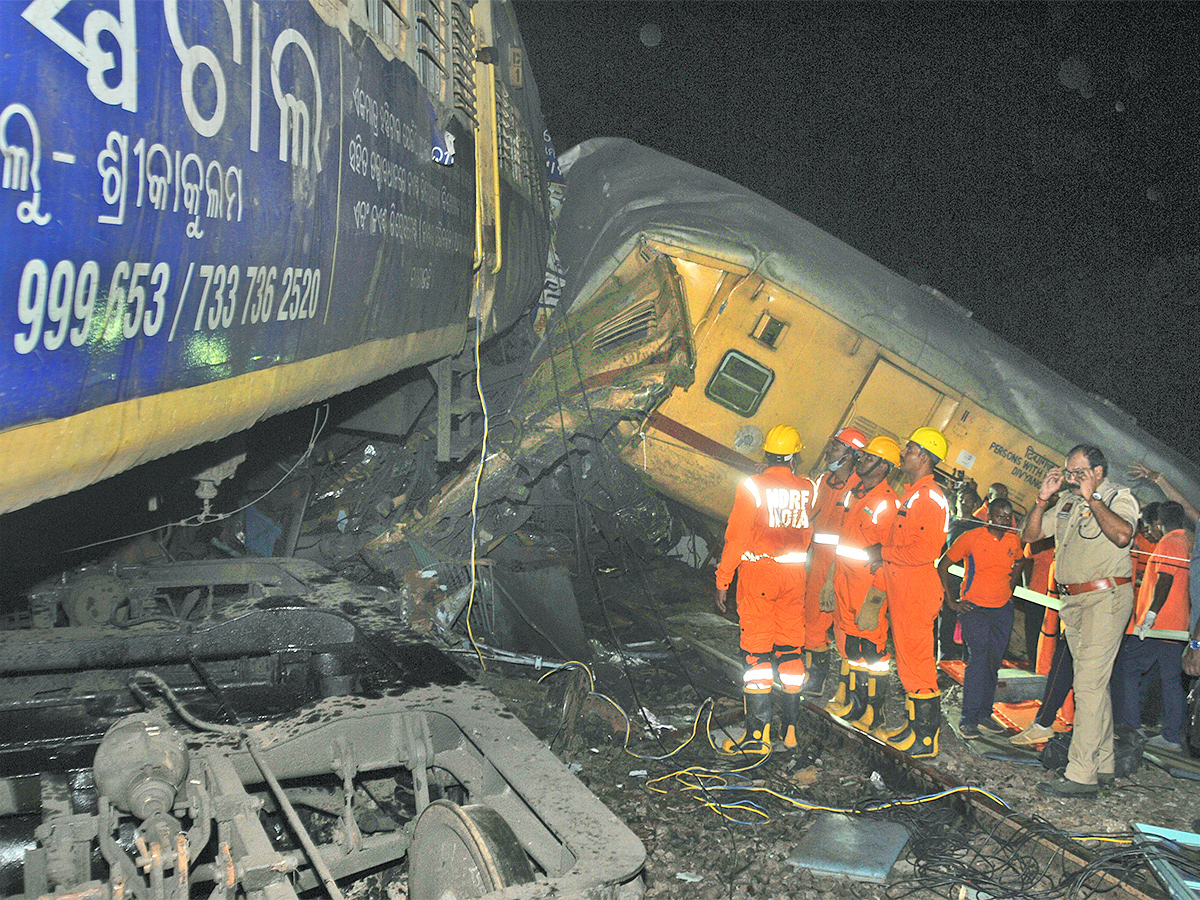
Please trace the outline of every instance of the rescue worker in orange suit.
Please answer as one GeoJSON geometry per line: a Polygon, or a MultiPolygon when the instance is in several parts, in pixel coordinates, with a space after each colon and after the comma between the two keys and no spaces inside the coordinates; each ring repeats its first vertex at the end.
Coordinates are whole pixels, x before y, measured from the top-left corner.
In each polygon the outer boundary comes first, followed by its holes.
{"type": "Polygon", "coordinates": [[[848,427],[840,430],[831,438],[825,452],[825,470],[816,481],[816,493],[811,520],[814,530],[807,571],[805,601],[805,629],[804,658],[806,677],[803,692],[805,696],[819,697],[823,694],[829,666],[830,649],[829,630],[833,622],[833,612],[821,609],[821,594],[831,576],[844,507],[839,502],[845,492],[856,483],[855,468],[859,453],[867,444],[866,436],[856,428],[848,427]]]}
{"type": "Polygon", "coordinates": [[[888,629],[887,606],[881,574],[872,570],[867,547],[878,544],[890,533],[898,507],[898,499],[886,479],[901,460],[899,445],[890,437],[878,436],[870,441],[860,456],[857,468],[858,484],[844,492],[841,502],[844,514],[834,569],[835,614],[834,628],[848,676],[826,708],[827,712],[845,719],[862,732],[882,727],[885,677],[888,669],[887,636],[888,629]]]}
{"type": "Polygon", "coordinates": [[[920,427],[913,432],[902,453],[901,470],[909,484],[887,538],[872,553],[873,562],[882,563],[898,675],[907,695],[907,722],[892,730],[881,729],[877,734],[889,744],[916,759],[938,755],[941,713],[934,648],[934,625],[943,601],[943,589],[936,568],[949,528],[949,501],[934,479],[934,468],[948,453],[947,439],[934,427],[920,427]]]}
{"type": "Polygon", "coordinates": [[[716,605],[719,612],[726,610],[727,592],[736,570],[739,580],[737,596],[741,641],[746,667],[744,673],[745,728],[741,737],[727,739],[720,749],[730,753],[769,754],[774,668],[784,689],[781,714],[785,747],[797,746],[796,725],[805,671],[801,651],[804,641],[805,562],[812,536],[811,515],[815,486],[809,477],[795,475],[792,469],[802,445],[796,428],[777,424],[764,441],[765,472],[747,478],[737,489],[726,531],[723,552],[716,574],[716,605]]]}

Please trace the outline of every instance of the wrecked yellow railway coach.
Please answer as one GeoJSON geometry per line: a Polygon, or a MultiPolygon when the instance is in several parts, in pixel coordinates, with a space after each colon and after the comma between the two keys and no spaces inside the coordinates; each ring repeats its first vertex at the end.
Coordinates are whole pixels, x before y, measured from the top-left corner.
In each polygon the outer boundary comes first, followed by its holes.
{"type": "MultiPolygon", "coordinates": [[[[742,473],[757,471],[764,434],[777,422],[796,426],[806,445],[802,467],[814,469],[827,436],[843,425],[904,440],[915,427],[929,424],[945,432],[951,448],[943,466],[982,485],[1005,482],[1016,505],[1028,508],[1044,474],[1074,444],[1088,441],[1104,448],[1116,473],[1135,461],[1160,471],[1186,495],[1200,495],[1200,469],[1139,428],[1134,419],[1102,398],[1082,390],[971,320],[970,314],[935,289],[910,282],[808,222],[725,179],[622,139],[596,139],[577,146],[562,158],[569,193],[556,236],[573,308],[615,290],[614,281],[632,284],[645,259],[665,257],[672,277],[682,284],[694,361],[694,385],[674,388],[648,415],[621,423],[625,457],[663,493],[706,514],[724,519],[742,473]]],[[[638,309],[647,299],[630,291],[627,309],[638,309]]]]}

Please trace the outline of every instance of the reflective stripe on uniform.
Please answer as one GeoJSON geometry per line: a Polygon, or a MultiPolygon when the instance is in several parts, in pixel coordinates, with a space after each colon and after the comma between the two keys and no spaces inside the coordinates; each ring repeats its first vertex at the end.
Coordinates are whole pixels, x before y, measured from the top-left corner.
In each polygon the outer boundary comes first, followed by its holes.
{"type": "Polygon", "coordinates": [[[808,552],[789,553],[774,557],[767,554],[756,554],[750,551],[745,551],[742,555],[742,561],[752,562],[764,560],[772,560],[779,563],[786,564],[803,564],[807,562],[808,552]]]}
{"type": "Polygon", "coordinates": [[[801,687],[805,680],[805,675],[802,673],[798,675],[781,671],[779,674],[779,679],[781,684],[786,687],[801,687]]]}
{"type": "Polygon", "coordinates": [[[748,688],[757,688],[768,692],[771,688],[773,683],[773,672],[770,662],[764,666],[757,665],[745,671],[743,675],[744,686],[748,688]]]}
{"type": "Polygon", "coordinates": [[[838,544],[839,538],[838,534],[826,533],[814,533],[812,540],[814,544],[830,545],[834,545],[838,544]]]}
{"type": "Polygon", "coordinates": [[[760,493],[757,486],[752,477],[748,477],[743,483],[743,484],[754,498],[756,508],[761,507],[762,501],[760,493]]]}
{"type": "Polygon", "coordinates": [[[865,549],[847,546],[839,544],[836,550],[836,555],[843,558],[859,561],[868,562],[871,560],[865,549]]]}
{"type": "Polygon", "coordinates": [[[794,552],[775,557],[775,562],[786,564],[805,564],[808,556],[807,552],[794,552]]]}
{"type": "MultiPolygon", "coordinates": [[[[940,490],[937,491],[930,489],[927,492],[929,497],[945,511],[945,518],[944,531],[948,533],[951,519],[948,502],[940,490]]],[[[905,510],[910,509],[922,493],[918,489],[904,504],[905,510]]]]}

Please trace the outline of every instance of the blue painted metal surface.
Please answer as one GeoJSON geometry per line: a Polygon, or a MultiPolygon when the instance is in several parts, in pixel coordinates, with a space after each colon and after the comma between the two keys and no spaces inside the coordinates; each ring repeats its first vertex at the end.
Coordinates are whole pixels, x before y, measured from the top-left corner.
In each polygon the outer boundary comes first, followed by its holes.
{"type": "Polygon", "coordinates": [[[472,136],[454,122],[440,128],[416,75],[400,62],[385,61],[367,34],[351,23],[348,40],[304,2],[71,2],[0,3],[0,430],[71,415],[104,405],[215,381],[325,354],[371,340],[402,336],[465,320],[470,299],[475,211],[472,136]]]}

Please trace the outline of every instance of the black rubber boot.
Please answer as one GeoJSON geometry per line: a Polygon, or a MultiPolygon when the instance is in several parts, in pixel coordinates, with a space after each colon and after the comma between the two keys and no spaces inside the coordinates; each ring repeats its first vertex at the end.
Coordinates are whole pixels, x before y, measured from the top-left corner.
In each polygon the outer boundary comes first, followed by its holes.
{"type": "Polygon", "coordinates": [[[802,690],[803,696],[816,697],[823,695],[828,673],[830,650],[817,651],[804,650],[804,660],[807,677],[802,690]]]}
{"type": "Polygon", "coordinates": [[[912,710],[912,719],[907,733],[888,739],[888,743],[915,759],[936,757],[939,752],[940,720],[940,692],[934,691],[908,695],[912,710]]]}
{"type": "Polygon", "coordinates": [[[865,676],[867,680],[866,701],[866,709],[860,717],[851,721],[852,726],[863,732],[871,733],[874,729],[883,727],[887,679],[886,673],[866,672],[865,676]]]}
{"type": "Polygon", "coordinates": [[[839,684],[834,695],[824,707],[824,711],[832,715],[841,717],[850,710],[851,704],[849,700],[850,686],[850,665],[846,659],[842,659],[839,684]]]}
{"type": "Polygon", "coordinates": [[[744,691],[743,695],[745,710],[745,723],[742,735],[728,738],[721,744],[721,750],[728,754],[750,754],[765,755],[771,753],[770,732],[770,725],[772,717],[772,695],[771,691],[761,692],[744,691]]]}
{"type": "Polygon", "coordinates": [[[866,712],[868,708],[868,693],[870,678],[870,672],[860,666],[852,665],[850,675],[850,685],[847,696],[847,711],[839,716],[848,722],[853,722],[861,718],[866,712]]]}
{"type": "Polygon", "coordinates": [[[797,726],[801,696],[801,692],[783,692],[780,702],[781,718],[781,730],[784,746],[790,749],[798,745],[797,726]]]}
{"type": "Polygon", "coordinates": [[[905,704],[905,718],[901,725],[890,728],[881,723],[873,732],[874,736],[890,744],[894,741],[900,743],[905,741],[912,730],[913,717],[915,713],[911,694],[908,694],[905,704]]]}

